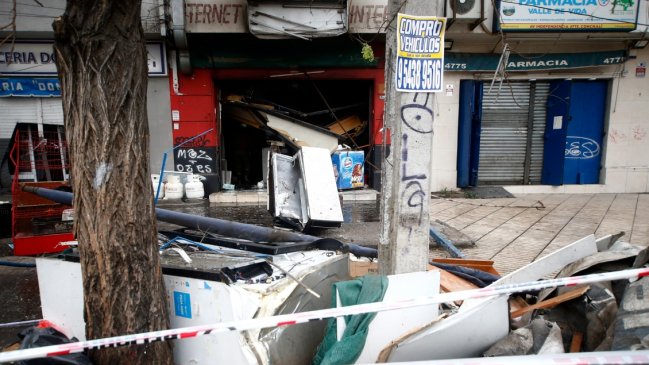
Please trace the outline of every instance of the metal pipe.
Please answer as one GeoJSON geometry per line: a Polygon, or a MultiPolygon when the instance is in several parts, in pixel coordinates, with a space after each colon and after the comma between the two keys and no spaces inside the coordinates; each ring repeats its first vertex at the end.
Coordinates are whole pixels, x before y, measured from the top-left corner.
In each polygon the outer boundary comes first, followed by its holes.
{"type": "MultiPolygon", "coordinates": [[[[231,237],[246,239],[255,242],[311,242],[320,238],[303,234],[236,222],[172,211],[159,208],[155,208],[156,214],[158,220],[199,230],[231,237]]],[[[23,190],[57,202],[63,204],[72,205],[73,193],[31,186],[24,186],[23,190]]]]}
{"type": "MultiPolygon", "coordinates": [[[[158,208],[154,209],[158,220],[220,235],[231,237],[246,239],[255,242],[312,242],[322,238],[319,237],[286,231],[214,218],[200,216],[158,208]]],[[[61,204],[72,205],[73,194],[68,192],[32,186],[23,186],[23,190],[51,200],[61,204]]],[[[350,252],[358,256],[374,258],[378,257],[378,252],[376,248],[365,247],[354,244],[343,244],[348,248],[350,252]]]]}
{"type": "Polygon", "coordinates": [[[255,242],[311,242],[320,238],[293,232],[278,230],[270,228],[219,219],[215,218],[199,216],[167,210],[166,209],[156,208],[156,215],[158,220],[225,236],[246,239],[255,242]]]}

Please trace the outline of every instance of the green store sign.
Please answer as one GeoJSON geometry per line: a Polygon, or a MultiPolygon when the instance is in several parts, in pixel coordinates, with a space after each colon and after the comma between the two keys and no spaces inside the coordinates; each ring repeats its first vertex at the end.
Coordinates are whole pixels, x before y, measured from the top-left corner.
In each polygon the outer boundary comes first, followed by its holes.
{"type": "MultiPolygon", "coordinates": [[[[507,64],[506,70],[510,72],[521,71],[542,70],[565,69],[599,66],[603,66],[623,63],[626,58],[625,51],[619,51],[594,52],[590,53],[564,53],[521,56],[517,54],[510,54],[507,64]]],[[[445,71],[451,72],[456,71],[460,72],[467,71],[495,71],[501,58],[501,54],[445,53],[445,71]]]]}

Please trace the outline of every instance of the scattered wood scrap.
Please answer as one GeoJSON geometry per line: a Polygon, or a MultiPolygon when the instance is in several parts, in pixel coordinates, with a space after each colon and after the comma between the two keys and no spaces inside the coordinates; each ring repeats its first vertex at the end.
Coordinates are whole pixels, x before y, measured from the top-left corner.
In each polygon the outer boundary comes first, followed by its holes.
{"type": "Polygon", "coordinates": [[[462,266],[479,270],[484,271],[490,273],[494,275],[500,276],[500,273],[493,268],[494,261],[488,260],[469,259],[449,258],[435,258],[431,261],[438,263],[449,264],[451,265],[462,266]]]}
{"type": "Polygon", "coordinates": [[[579,288],[564,293],[553,298],[546,300],[540,302],[517,310],[510,312],[511,318],[516,318],[532,310],[539,309],[546,309],[555,307],[557,305],[570,300],[575,299],[585,294],[590,288],[590,286],[587,286],[579,288]]]}
{"type": "Polygon", "coordinates": [[[429,264],[428,267],[429,271],[432,270],[436,270],[440,272],[440,285],[441,289],[445,292],[449,292],[467,290],[476,289],[480,288],[478,286],[462,278],[447,271],[434,266],[429,264]]]}
{"type": "Polygon", "coordinates": [[[509,298],[510,314],[510,318],[514,319],[515,318],[512,314],[520,311],[527,307],[529,307],[529,305],[522,297],[518,296],[513,296],[509,298]]]}
{"type": "Polygon", "coordinates": [[[573,334],[572,341],[571,339],[570,351],[568,351],[572,353],[581,351],[581,347],[583,340],[584,332],[574,331],[573,334]]]}

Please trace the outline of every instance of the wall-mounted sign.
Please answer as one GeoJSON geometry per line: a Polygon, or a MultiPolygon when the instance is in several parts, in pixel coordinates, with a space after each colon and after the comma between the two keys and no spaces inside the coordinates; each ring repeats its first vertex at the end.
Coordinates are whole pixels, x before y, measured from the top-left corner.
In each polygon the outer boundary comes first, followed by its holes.
{"type": "MultiPolygon", "coordinates": [[[[186,32],[191,33],[248,33],[247,4],[247,0],[185,0],[185,16],[186,32]]],[[[348,0],[348,25],[350,33],[384,33],[388,22],[388,0],[348,0]]]]}
{"type": "Polygon", "coordinates": [[[165,47],[164,43],[147,43],[146,46],[147,52],[148,74],[150,76],[167,76],[167,71],[166,56],[165,47]]]}
{"type": "Polygon", "coordinates": [[[61,87],[58,78],[44,78],[22,77],[0,77],[0,97],[16,96],[33,97],[56,97],[61,95],[61,87]]]}
{"type": "Polygon", "coordinates": [[[247,0],[185,0],[185,19],[186,31],[189,33],[248,33],[246,16],[247,10],[247,0]]]}
{"type": "MultiPolygon", "coordinates": [[[[37,42],[17,41],[12,44],[6,43],[0,47],[0,75],[57,75],[53,46],[53,42],[37,42]]],[[[167,73],[167,69],[164,44],[159,42],[157,43],[147,43],[148,63],[149,76],[165,76],[167,73]]]]}
{"type": "Polygon", "coordinates": [[[398,13],[397,20],[397,52],[395,72],[396,90],[403,92],[442,92],[443,84],[444,60],[444,42],[445,18],[406,15],[398,13]]]}
{"type": "Polygon", "coordinates": [[[615,30],[622,31],[631,31],[635,29],[638,11],[638,0],[500,0],[499,9],[500,28],[504,31],[588,31],[586,32],[615,30]]]}
{"type": "MultiPolygon", "coordinates": [[[[566,69],[597,66],[604,66],[624,63],[625,59],[625,51],[621,50],[619,51],[591,52],[589,53],[543,54],[537,55],[531,54],[524,57],[513,53],[509,55],[506,71],[510,72],[519,71],[566,69]]],[[[495,71],[498,65],[500,58],[500,54],[447,53],[445,56],[445,71],[495,71]]]]}
{"type": "Polygon", "coordinates": [[[350,33],[385,33],[388,22],[388,7],[387,0],[354,0],[349,2],[349,19],[348,21],[350,33]]]}

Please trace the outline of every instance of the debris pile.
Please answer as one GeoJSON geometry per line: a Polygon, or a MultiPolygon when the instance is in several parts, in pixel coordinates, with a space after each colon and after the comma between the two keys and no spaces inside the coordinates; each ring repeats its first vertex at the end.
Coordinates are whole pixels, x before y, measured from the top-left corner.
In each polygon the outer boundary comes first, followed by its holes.
{"type": "MultiPolygon", "coordinates": [[[[497,288],[503,285],[521,286],[517,293],[483,298],[471,298],[445,303],[440,306],[440,318],[432,323],[421,322],[419,328],[413,327],[407,335],[397,336],[373,361],[382,362],[416,361],[473,358],[474,363],[482,363],[475,358],[482,357],[545,355],[582,352],[592,354],[607,351],[632,351],[649,349],[649,324],[646,320],[649,304],[645,297],[649,280],[646,276],[631,284],[626,280],[608,280],[585,284],[571,281],[574,276],[614,272],[647,266],[648,249],[617,240],[621,235],[607,236],[597,240],[591,235],[532,263],[502,278],[493,268],[493,261],[461,259],[434,259],[428,268],[440,274],[439,286],[442,293],[465,293],[483,288],[497,288]],[[521,291],[525,284],[549,277],[562,278],[568,285],[534,290],[521,291]]],[[[368,271],[376,270],[376,266],[362,262],[353,264],[354,268],[364,267],[368,271]]]]}

